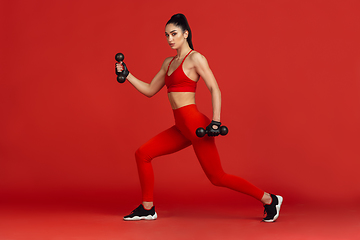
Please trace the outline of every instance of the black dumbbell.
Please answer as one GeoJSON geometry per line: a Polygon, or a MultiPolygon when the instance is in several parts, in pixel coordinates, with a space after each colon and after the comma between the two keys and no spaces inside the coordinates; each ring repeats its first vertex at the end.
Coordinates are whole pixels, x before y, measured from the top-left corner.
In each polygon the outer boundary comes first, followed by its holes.
{"type": "MultiPolygon", "coordinates": [[[[120,83],[124,83],[126,79],[126,77],[124,73],[124,71],[120,72],[119,73],[115,67],[115,72],[117,76],[117,81],[120,83]]],[[[124,60],[124,55],[122,53],[118,53],[115,55],[115,59],[118,63],[124,60]]]]}
{"type": "MultiPolygon", "coordinates": [[[[199,137],[204,137],[207,133],[208,135],[208,131],[206,129],[202,128],[198,128],[196,131],[196,135],[199,137]]],[[[227,134],[228,132],[228,128],[225,126],[221,126],[220,129],[220,135],[224,135],[223,136],[227,134]]]]}

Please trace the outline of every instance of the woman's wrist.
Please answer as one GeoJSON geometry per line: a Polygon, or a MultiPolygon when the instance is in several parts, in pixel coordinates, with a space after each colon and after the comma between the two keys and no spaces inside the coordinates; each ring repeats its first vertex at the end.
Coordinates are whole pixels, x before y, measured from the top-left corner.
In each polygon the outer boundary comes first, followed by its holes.
{"type": "Polygon", "coordinates": [[[131,79],[133,76],[129,71],[128,77],[127,75],[127,80],[131,79]]]}
{"type": "Polygon", "coordinates": [[[212,120],[212,122],[211,123],[215,125],[219,125],[220,127],[221,123],[220,121],[212,120]]]}

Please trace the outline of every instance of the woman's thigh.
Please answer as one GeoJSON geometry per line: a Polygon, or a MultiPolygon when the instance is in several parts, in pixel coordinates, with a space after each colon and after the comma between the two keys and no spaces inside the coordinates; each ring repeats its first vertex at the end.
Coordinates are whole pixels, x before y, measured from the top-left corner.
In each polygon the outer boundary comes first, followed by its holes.
{"type": "Polygon", "coordinates": [[[173,153],[183,149],[191,145],[191,141],[186,138],[177,128],[178,127],[174,126],[160,133],[148,141],[139,148],[137,152],[142,154],[140,155],[145,155],[150,160],[156,157],[173,153]]]}

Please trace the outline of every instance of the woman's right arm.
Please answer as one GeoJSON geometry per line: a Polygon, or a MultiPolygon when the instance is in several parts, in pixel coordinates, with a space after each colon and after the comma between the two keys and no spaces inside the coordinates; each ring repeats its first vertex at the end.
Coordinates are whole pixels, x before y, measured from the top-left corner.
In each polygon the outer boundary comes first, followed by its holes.
{"type": "MultiPolygon", "coordinates": [[[[152,97],[153,96],[162,89],[162,88],[165,84],[165,76],[167,69],[167,65],[169,64],[169,60],[167,59],[163,62],[162,66],[160,70],[155,76],[150,83],[147,83],[140,80],[130,73],[127,77],[127,80],[141,93],[148,97],[152,97]]],[[[121,71],[122,66],[119,70],[121,71]]]]}

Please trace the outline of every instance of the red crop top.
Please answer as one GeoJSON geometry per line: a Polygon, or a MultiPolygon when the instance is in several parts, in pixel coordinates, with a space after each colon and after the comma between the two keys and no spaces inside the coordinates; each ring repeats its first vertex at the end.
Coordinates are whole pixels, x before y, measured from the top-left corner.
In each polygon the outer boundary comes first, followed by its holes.
{"type": "Polygon", "coordinates": [[[192,51],[192,49],[184,58],[182,62],[178,68],[169,76],[168,75],[169,68],[174,58],[171,61],[166,72],[165,81],[166,87],[167,85],[168,92],[195,92],[196,90],[197,82],[194,81],[188,78],[185,74],[182,68],[183,63],[186,58],[192,51]]]}

